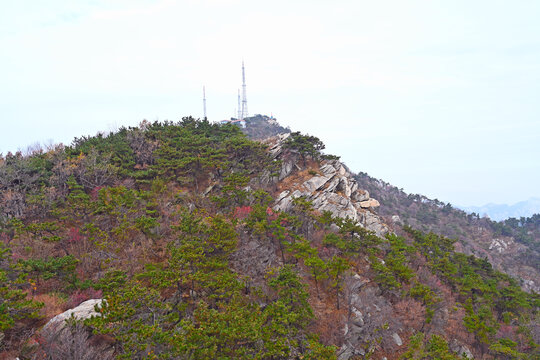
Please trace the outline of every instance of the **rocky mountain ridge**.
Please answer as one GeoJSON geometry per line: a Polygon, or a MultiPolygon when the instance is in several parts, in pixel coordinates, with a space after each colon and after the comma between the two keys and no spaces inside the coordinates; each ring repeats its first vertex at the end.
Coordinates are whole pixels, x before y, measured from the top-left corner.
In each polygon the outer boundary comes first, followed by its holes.
{"type": "Polygon", "coordinates": [[[282,182],[281,187],[286,188],[276,196],[274,208],[279,211],[287,211],[291,209],[295,198],[303,197],[312,203],[313,208],[320,212],[327,211],[331,212],[333,216],[350,219],[357,221],[367,229],[374,232],[379,236],[383,236],[388,232],[388,228],[372,209],[379,206],[378,200],[370,198],[368,191],[359,188],[358,184],[348,168],[338,160],[323,160],[317,164],[310,164],[318,170],[310,169],[311,173],[306,170],[302,174],[302,169],[298,164],[298,156],[290,156],[291,153],[284,155],[283,144],[290,135],[284,134],[274,138],[268,139],[264,142],[270,145],[269,152],[273,159],[282,161],[282,165],[278,180],[286,180],[286,187],[282,182]],[[300,174],[293,174],[293,169],[300,170],[300,174]]]}
{"type": "MultiPolygon", "coordinates": [[[[487,219],[472,215],[450,205],[421,195],[407,194],[396,187],[363,173],[354,174],[344,163],[335,160],[322,162],[318,175],[296,180],[304,182],[290,184],[290,188],[277,195],[277,209],[289,209],[294,197],[304,196],[313,202],[314,207],[320,211],[329,210],[336,216],[353,218],[381,236],[389,231],[401,231],[402,226],[407,224],[424,231],[430,231],[459,240],[456,250],[482,258],[486,258],[499,270],[509,274],[519,281],[526,291],[540,293],[540,228],[526,233],[531,242],[516,241],[516,236],[506,229],[487,219]],[[342,192],[340,187],[344,187],[346,191],[342,192]],[[336,177],[335,170],[341,175],[336,177]],[[370,193],[376,198],[371,200],[370,193]]],[[[273,119],[259,115],[247,120],[248,127],[243,131],[249,136],[270,145],[270,152],[274,158],[279,158],[282,152],[282,143],[290,135],[290,130],[282,127],[273,119]]],[[[289,160],[284,163],[280,176],[280,181],[293,171],[293,161],[289,160]]]]}
{"type": "MultiPolygon", "coordinates": [[[[481,359],[536,356],[540,332],[535,325],[539,298],[521,291],[515,280],[494,270],[487,260],[456,253],[453,240],[411,228],[398,226],[384,214],[378,192],[366,188],[337,157],[323,154],[324,145],[318,138],[296,132],[267,139],[262,143],[250,141],[233,125],[220,125],[185,117],[180,122],[146,123],[108,135],[79,139],[72,146],[26,156],[11,155],[0,159],[0,174],[6,174],[0,189],[0,293],[7,301],[7,312],[0,317],[0,351],[9,358],[91,359],[102,354],[108,358],[277,359],[421,359],[426,358],[463,359],[463,354],[481,359]],[[70,313],[96,316],[77,323],[63,321],[70,313]],[[10,199],[18,199],[19,215],[9,209],[10,199]]],[[[506,242],[494,246],[510,248],[506,242]]],[[[264,125],[256,133],[266,133],[264,125]]]]}
{"type": "Polygon", "coordinates": [[[407,224],[423,231],[432,231],[458,240],[457,250],[461,252],[481,258],[486,258],[499,270],[509,274],[519,281],[526,291],[540,293],[540,228],[534,228],[529,229],[519,226],[515,228],[524,230],[520,233],[515,232],[503,222],[498,223],[475,215],[468,214],[461,210],[437,200],[429,199],[421,195],[407,194],[401,190],[381,180],[375,179],[364,173],[360,173],[354,176],[361,186],[367,189],[376,196],[381,205],[378,209],[379,213],[393,229],[399,230],[403,225],[407,224]],[[527,236],[527,242],[516,240],[527,236]]]}

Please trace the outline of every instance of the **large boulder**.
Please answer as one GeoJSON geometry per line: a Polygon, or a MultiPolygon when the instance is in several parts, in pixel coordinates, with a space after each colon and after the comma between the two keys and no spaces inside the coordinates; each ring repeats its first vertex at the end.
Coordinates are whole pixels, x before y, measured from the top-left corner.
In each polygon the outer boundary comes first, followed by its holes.
{"type": "Polygon", "coordinates": [[[35,350],[32,359],[68,359],[91,360],[97,359],[104,360],[112,360],[114,357],[114,340],[106,336],[98,335],[94,335],[91,330],[80,321],[74,322],[69,320],[84,320],[94,316],[101,316],[94,307],[101,305],[103,301],[102,299],[92,299],[84,302],[72,309],[66,311],[54,317],[42,328],[38,334],[40,347],[35,350]]]}
{"type": "Polygon", "coordinates": [[[461,343],[456,339],[453,339],[450,343],[449,347],[451,351],[461,356],[465,355],[468,359],[474,359],[474,357],[472,353],[469,348],[461,343]]]}
{"type": "Polygon", "coordinates": [[[86,301],[85,301],[76,307],[68,310],[62,313],[55,316],[42,328],[42,332],[53,331],[58,331],[66,326],[66,320],[73,319],[79,320],[83,320],[89,318],[93,316],[101,316],[95,309],[96,305],[99,306],[103,303],[103,299],[91,299],[86,301]]]}
{"type": "Polygon", "coordinates": [[[315,192],[317,190],[321,189],[330,179],[330,178],[323,176],[315,176],[304,182],[304,187],[311,193],[315,192]]]}
{"type": "Polygon", "coordinates": [[[365,208],[369,208],[376,207],[380,206],[380,203],[375,199],[370,199],[368,200],[359,202],[360,207],[365,208]]]}

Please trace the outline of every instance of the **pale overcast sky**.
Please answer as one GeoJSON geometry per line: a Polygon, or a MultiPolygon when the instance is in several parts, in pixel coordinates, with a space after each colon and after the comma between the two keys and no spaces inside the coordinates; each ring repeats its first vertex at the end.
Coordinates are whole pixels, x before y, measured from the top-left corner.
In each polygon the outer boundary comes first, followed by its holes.
{"type": "Polygon", "coordinates": [[[353,171],[362,171],[412,192],[460,205],[479,205],[490,202],[511,204],[540,194],[540,1],[399,1],[234,1],[145,1],[1,0],[0,5],[0,153],[26,148],[30,143],[51,141],[69,144],[73,137],[110,130],[122,125],[136,125],[143,119],[175,120],[188,115],[202,118],[202,86],[206,85],[208,116],[211,121],[233,117],[241,80],[241,60],[245,59],[249,113],[274,114],[283,125],[320,137],[327,145],[328,152],[339,155],[353,171]]]}

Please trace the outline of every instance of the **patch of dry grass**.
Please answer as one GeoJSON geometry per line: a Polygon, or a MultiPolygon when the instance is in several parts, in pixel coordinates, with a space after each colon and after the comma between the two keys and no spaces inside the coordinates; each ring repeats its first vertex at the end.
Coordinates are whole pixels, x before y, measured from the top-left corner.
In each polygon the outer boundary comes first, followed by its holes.
{"type": "Polygon", "coordinates": [[[49,319],[65,311],[65,305],[66,301],[59,296],[53,293],[48,293],[44,294],[35,295],[34,299],[35,301],[42,302],[44,305],[39,314],[47,319],[49,319]]]}

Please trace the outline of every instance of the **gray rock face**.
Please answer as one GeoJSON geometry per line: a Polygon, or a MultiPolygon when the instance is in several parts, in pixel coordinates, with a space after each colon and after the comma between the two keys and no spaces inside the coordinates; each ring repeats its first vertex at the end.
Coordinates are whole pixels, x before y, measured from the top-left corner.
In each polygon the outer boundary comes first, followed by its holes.
{"type": "Polygon", "coordinates": [[[368,199],[370,200],[367,200],[359,202],[359,205],[363,208],[367,208],[376,207],[380,206],[379,202],[377,200],[373,199],[368,199]]]}
{"type": "Polygon", "coordinates": [[[358,356],[362,356],[373,350],[373,346],[380,341],[384,349],[395,349],[404,344],[398,334],[402,330],[399,322],[393,311],[393,307],[370,282],[371,281],[355,273],[353,276],[348,276],[344,282],[344,293],[346,302],[350,310],[344,326],[344,341],[342,346],[338,352],[338,359],[347,360],[358,356]]]}
{"type": "Polygon", "coordinates": [[[283,151],[282,146],[283,142],[291,135],[288,133],[284,134],[280,134],[276,136],[277,140],[269,149],[270,154],[273,158],[277,158],[283,151]]]}
{"type": "Polygon", "coordinates": [[[352,199],[357,202],[360,202],[369,200],[370,198],[369,192],[366,190],[357,190],[359,191],[355,191],[352,195],[352,199]]]}
{"type": "MultiPolygon", "coordinates": [[[[329,211],[335,216],[344,218],[348,217],[357,221],[367,229],[373,231],[381,237],[388,232],[388,228],[379,216],[372,212],[372,208],[379,206],[379,201],[370,198],[368,192],[358,188],[358,184],[344,164],[336,160],[322,162],[319,170],[320,174],[315,175],[304,181],[292,184],[290,188],[295,190],[284,190],[277,198],[273,207],[276,210],[286,211],[291,209],[294,198],[304,196],[311,202],[316,210],[323,211],[329,211]]],[[[283,162],[280,174],[286,177],[290,175],[297,164],[290,160],[283,162]]],[[[272,154],[277,159],[282,152],[279,143],[270,149],[272,154]]]]}
{"type": "Polygon", "coordinates": [[[309,193],[312,193],[317,190],[321,189],[323,185],[324,185],[328,182],[330,178],[323,176],[315,176],[303,183],[303,185],[309,193]]]}
{"type": "Polygon", "coordinates": [[[362,358],[365,354],[365,351],[362,349],[355,349],[350,343],[346,342],[345,342],[337,353],[338,357],[338,360],[347,360],[352,358],[355,356],[362,356],[362,358]]]}
{"type": "Polygon", "coordinates": [[[288,133],[286,134],[280,134],[276,136],[277,140],[269,149],[270,154],[273,159],[280,158],[282,159],[282,164],[281,169],[279,173],[278,180],[282,180],[291,174],[294,170],[296,166],[297,156],[292,157],[284,160],[281,156],[283,152],[282,146],[283,142],[291,135],[288,133]]]}
{"type": "Polygon", "coordinates": [[[468,359],[474,359],[474,357],[472,353],[468,347],[464,345],[463,345],[456,339],[455,339],[450,342],[449,346],[450,350],[459,355],[466,355],[468,359]]]}
{"type": "Polygon", "coordinates": [[[85,301],[78,306],[72,309],[70,309],[52,318],[42,329],[42,331],[57,331],[65,326],[65,321],[72,318],[82,320],[89,318],[93,316],[100,316],[100,314],[94,310],[96,305],[101,306],[103,299],[91,299],[86,301],[85,301]]]}
{"type": "Polygon", "coordinates": [[[529,292],[533,292],[539,293],[540,291],[540,286],[539,286],[532,280],[525,279],[524,278],[522,287],[527,291],[529,292]]]}
{"type": "Polygon", "coordinates": [[[364,226],[368,229],[375,232],[376,234],[380,236],[385,234],[388,232],[388,228],[382,221],[380,217],[373,213],[368,211],[364,211],[363,213],[364,219],[363,217],[364,226]]]}
{"type": "Polygon", "coordinates": [[[285,178],[291,174],[294,168],[294,161],[284,161],[279,176],[279,180],[281,180],[285,178]]]}
{"type": "Polygon", "coordinates": [[[328,177],[331,177],[336,174],[337,170],[330,164],[329,165],[328,163],[321,166],[320,169],[323,174],[328,177]]]}
{"type": "Polygon", "coordinates": [[[230,260],[231,266],[241,274],[249,275],[253,282],[249,286],[255,286],[264,287],[266,283],[265,280],[265,276],[270,269],[281,265],[281,260],[277,255],[271,243],[267,241],[261,241],[247,234],[240,235],[240,237],[237,249],[231,256],[230,260]]]}
{"type": "Polygon", "coordinates": [[[392,334],[392,337],[397,346],[402,346],[403,344],[402,340],[398,334],[397,333],[393,333],[395,334],[392,334]]]}

